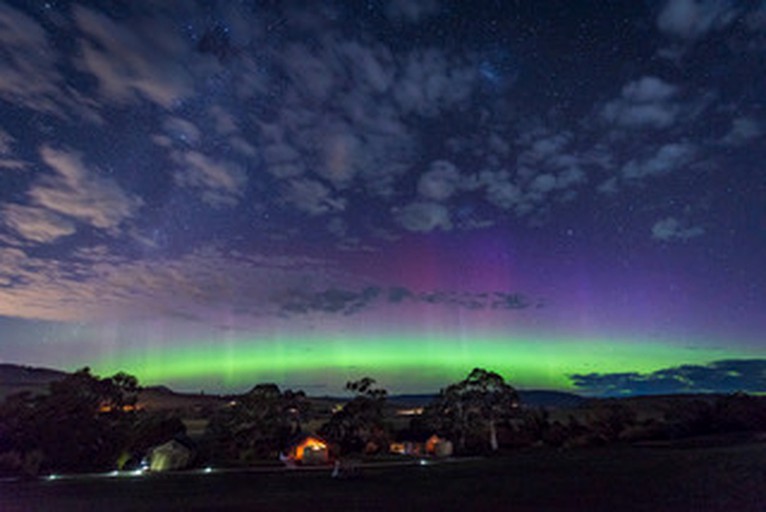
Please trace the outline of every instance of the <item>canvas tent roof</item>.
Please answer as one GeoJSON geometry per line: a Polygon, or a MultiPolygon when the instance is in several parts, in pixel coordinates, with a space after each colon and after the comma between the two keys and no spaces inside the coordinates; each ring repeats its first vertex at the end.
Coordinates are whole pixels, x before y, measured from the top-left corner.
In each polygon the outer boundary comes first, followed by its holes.
{"type": "Polygon", "coordinates": [[[172,440],[154,447],[149,450],[149,469],[152,471],[165,471],[182,469],[188,466],[191,461],[193,453],[192,449],[184,443],[177,439],[172,440]]]}
{"type": "Polygon", "coordinates": [[[329,460],[329,446],[327,442],[320,437],[312,434],[307,434],[303,433],[295,437],[290,444],[287,454],[287,458],[295,462],[299,462],[305,464],[316,464],[327,463],[329,460]]]}

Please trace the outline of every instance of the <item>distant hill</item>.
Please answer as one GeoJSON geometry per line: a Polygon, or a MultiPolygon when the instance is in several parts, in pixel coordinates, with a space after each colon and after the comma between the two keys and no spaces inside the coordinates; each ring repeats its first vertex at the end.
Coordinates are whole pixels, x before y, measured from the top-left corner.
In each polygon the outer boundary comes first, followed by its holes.
{"type": "MultiPolygon", "coordinates": [[[[587,399],[581,396],[571,393],[558,391],[540,390],[519,390],[518,392],[522,405],[534,407],[575,407],[585,403],[587,399]]],[[[401,395],[393,395],[388,397],[389,403],[399,406],[406,406],[417,407],[426,405],[435,399],[436,394],[405,394],[401,395]]]]}
{"type": "Polygon", "coordinates": [[[564,408],[580,406],[588,400],[584,397],[573,393],[547,390],[520,390],[519,393],[522,405],[542,407],[559,407],[564,408]]]}
{"type": "Polygon", "coordinates": [[[61,371],[44,368],[38,368],[4,363],[0,365],[0,400],[3,400],[6,396],[23,391],[29,391],[34,393],[47,391],[46,390],[49,383],[64,378],[67,374],[61,371]]]}
{"type": "MultiPolygon", "coordinates": [[[[46,393],[51,382],[63,379],[68,374],[62,371],[45,368],[37,368],[5,363],[0,365],[0,401],[13,394],[26,391],[36,394],[46,393]]],[[[142,389],[139,395],[139,404],[149,409],[158,410],[173,410],[171,409],[198,411],[217,408],[228,403],[229,399],[223,396],[215,395],[177,393],[165,386],[147,386],[142,389]]]]}
{"type": "Polygon", "coordinates": [[[4,363],[0,363],[0,382],[4,385],[10,385],[14,384],[23,385],[29,384],[33,385],[46,384],[54,380],[58,380],[66,376],[66,372],[45,368],[41,368],[26,366],[4,363]]]}
{"type": "Polygon", "coordinates": [[[437,394],[403,394],[399,395],[390,395],[386,397],[388,403],[396,406],[403,407],[409,406],[410,407],[416,407],[425,406],[436,398],[437,394]]]}
{"type": "Polygon", "coordinates": [[[148,410],[183,410],[189,412],[194,412],[198,414],[211,411],[224,406],[229,403],[232,398],[220,395],[196,393],[178,393],[165,386],[148,386],[143,388],[139,394],[138,401],[139,406],[144,407],[148,410]]]}

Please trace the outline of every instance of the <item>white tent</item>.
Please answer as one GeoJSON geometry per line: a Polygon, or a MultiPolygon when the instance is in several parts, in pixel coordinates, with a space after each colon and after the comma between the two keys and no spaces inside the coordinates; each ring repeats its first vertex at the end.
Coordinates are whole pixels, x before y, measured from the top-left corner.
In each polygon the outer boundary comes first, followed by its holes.
{"type": "Polygon", "coordinates": [[[186,468],[192,459],[192,450],[188,447],[174,439],[163,444],[157,446],[149,450],[149,469],[152,471],[166,471],[186,468]]]}

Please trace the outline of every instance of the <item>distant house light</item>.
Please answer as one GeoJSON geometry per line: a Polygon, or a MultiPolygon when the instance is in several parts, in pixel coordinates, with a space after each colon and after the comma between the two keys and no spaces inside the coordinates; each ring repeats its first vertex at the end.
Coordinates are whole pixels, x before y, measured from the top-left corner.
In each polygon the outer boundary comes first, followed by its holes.
{"type": "Polygon", "coordinates": [[[409,408],[399,409],[395,412],[397,416],[417,416],[422,415],[424,411],[424,407],[415,407],[413,408],[409,408]]]}

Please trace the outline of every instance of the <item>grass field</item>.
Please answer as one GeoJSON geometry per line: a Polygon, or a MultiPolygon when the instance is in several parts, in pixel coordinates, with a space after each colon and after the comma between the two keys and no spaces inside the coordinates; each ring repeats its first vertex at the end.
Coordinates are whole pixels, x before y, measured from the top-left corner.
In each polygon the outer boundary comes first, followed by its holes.
{"type": "Polygon", "coordinates": [[[407,511],[445,510],[644,511],[766,511],[766,444],[742,445],[691,449],[612,447],[561,452],[545,449],[524,451],[505,457],[421,466],[379,468],[364,467],[358,477],[340,480],[331,478],[329,469],[309,472],[240,472],[151,475],[133,478],[89,479],[0,483],[0,508],[3,512],[108,511],[187,511],[260,510],[407,511]]]}

